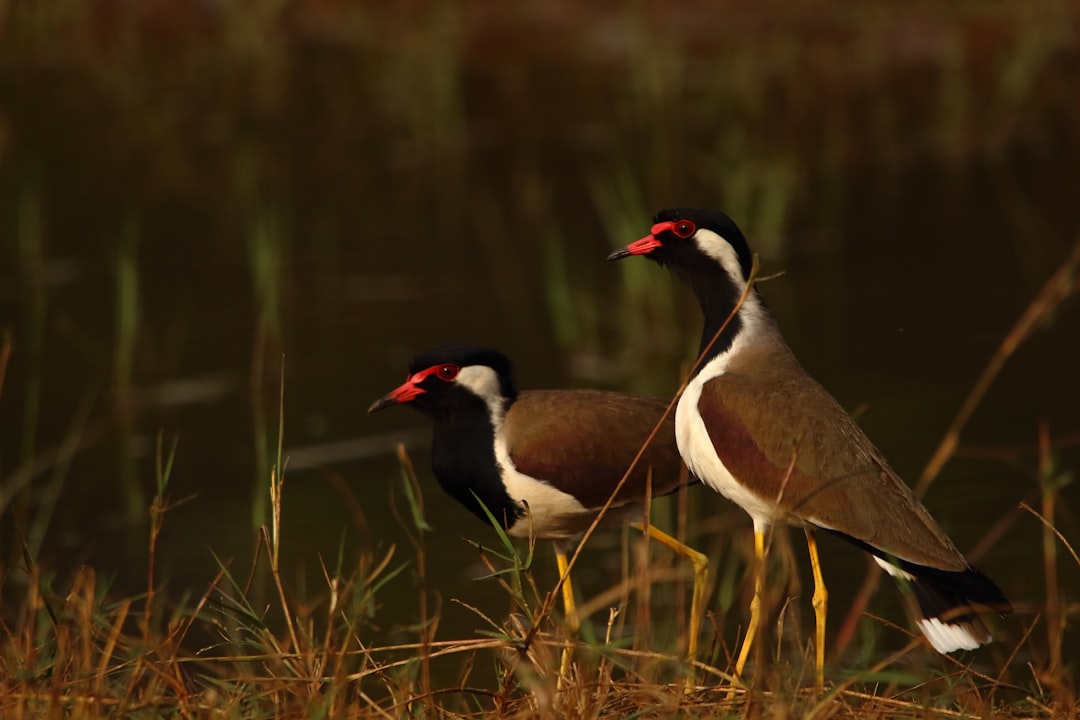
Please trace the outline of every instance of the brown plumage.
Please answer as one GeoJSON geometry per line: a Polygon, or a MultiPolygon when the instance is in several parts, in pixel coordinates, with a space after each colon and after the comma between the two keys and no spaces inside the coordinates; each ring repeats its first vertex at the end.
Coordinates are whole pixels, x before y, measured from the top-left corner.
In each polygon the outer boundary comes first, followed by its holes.
{"type": "MultiPolygon", "coordinates": [[[[585,508],[598,509],[604,505],[663,414],[667,403],[660,400],[619,393],[591,390],[541,390],[521,392],[505,414],[503,428],[511,460],[518,471],[532,477],[545,479],[560,490],[574,496],[585,508]]],[[[613,502],[613,509],[640,502],[645,498],[650,475],[652,485],[651,494],[655,497],[671,493],[687,480],[675,440],[673,411],[667,418],[613,502]]]]}
{"type": "Polygon", "coordinates": [[[902,560],[947,571],[960,571],[969,567],[965,559],[841,405],[802,369],[786,346],[768,343],[734,356],[725,373],[705,382],[697,407],[722,462],[746,489],[774,504],[779,518],[796,525],[808,523],[855,538],[902,560]]]}
{"type": "Polygon", "coordinates": [[[719,211],[683,208],[660,211],[649,235],[610,255],[613,260],[640,254],[674,270],[694,291],[704,315],[700,363],[678,404],[675,430],[681,453],[689,468],[704,483],[741,505],[754,520],[756,568],[751,618],[735,670],[741,673],[759,621],[765,530],[778,520],[805,528],[815,581],[816,681],[823,684],[826,594],[818,557],[815,530],[826,530],[873,554],[880,567],[910,585],[921,607],[920,628],[938,652],[972,649],[992,638],[975,613],[972,602],[1007,613],[1011,608],[1003,593],[989,578],[970,565],[844,409],[802,369],[787,346],[756,288],[748,288],[754,259],[740,229],[719,211]]]}

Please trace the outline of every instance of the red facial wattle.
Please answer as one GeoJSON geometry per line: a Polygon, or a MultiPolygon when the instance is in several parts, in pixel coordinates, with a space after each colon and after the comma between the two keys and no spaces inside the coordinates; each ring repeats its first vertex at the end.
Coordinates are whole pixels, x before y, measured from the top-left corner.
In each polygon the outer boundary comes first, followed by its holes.
{"type": "Polygon", "coordinates": [[[654,235],[649,235],[626,246],[625,250],[628,254],[635,255],[646,255],[663,245],[656,239],[654,235]]]}
{"type": "Polygon", "coordinates": [[[697,230],[696,226],[691,220],[681,219],[674,221],[668,221],[656,223],[652,226],[650,234],[609,255],[608,260],[615,260],[635,255],[647,255],[658,249],[662,248],[663,244],[658,236],[669,232],[679,238],[687,239],[693,236],[697,230]]]}
{"type": "Polygon", "coordinates": [[[415,399],[419,395],[423,394],[427,391],[420,387],[410,379],[387,395],[387,398],[395,401],[400,404],[408,403],[415,399]]]}
{"type": "Polygon", "coordinates": [[[445,382],[452,382],[460,371],[460,366],[453,364],[446,363],[439,365],[435,365],[410,375],[403,384],[378,400],[369,407],[368,412],[373,412],[395,404],[407,404],[428,391],[419,386],[433,375],[445,382]]]}

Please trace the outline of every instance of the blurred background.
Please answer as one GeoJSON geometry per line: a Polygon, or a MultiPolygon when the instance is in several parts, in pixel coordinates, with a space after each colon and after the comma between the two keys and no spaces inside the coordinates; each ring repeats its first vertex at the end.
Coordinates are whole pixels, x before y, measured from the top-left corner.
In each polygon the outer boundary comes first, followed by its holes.
{"type": "MultiPolygon", "coordinates": [[[[800,360],[859,420],[899,472],[913,484],[982,368],[1039,289],[1066,258],[1080,230],[1080,11],[1067,0],[954,2],[521,2],[347,2],[343,0],[0,0],[0,319],[4,373],[0,393],[0,568],[14,584],[27,556],[60,578],[88,563],[120,594],[145,588],[146,521],[158,460],[176,442],[157,572],[169,594],[202,593],[218,569],[211,550],[244,576],[251,564],[278,440],[279,397],[284,357],[285,573],[315,591],[323,585],[319,564],[399,548],[394,564],[410,560],[395,443],[407,443],[423,483],[428,519],[428,587],[442,599],[441,637],[471,635],[478,619],[449,598],[505,611],[505,595],[481,574],[470,540],[495,544],[494,534],[441,493],[428,470],[428,423],[405,408],[367,417],[369,402],[401,383],[409,356],[440,342],[480,342],[514,357],[520,387],[608,387],[670,397],[697,346],[701,320],[688,292],[648,262],[604,263],[606,253],[644,235],[662,206],[721,207],[740,224],[772,278],[760,287],[800,360]]],[[[1038,503],[1041,478],[1036,447],[1041,422],[1053,439],[1052,481],[1065,484],[1080,462],[1080,313],[1073,300],[1010,358],[925,502],[958,545],[1005,588],[1022,613],[1045,600],[1030,573],[1042,529],[1017,503],[1038,503]]],[[[693,491],[688,499],[694,543],[715,553],[748,542],[748,521],[713,493],[693,491]]],[[[859,552],[830,544],[822,549],[838,618],[867,569],[859,552]]],[[[376,638],[417,618],[415,582],[407,571],[387,584],[376,638]]],[[[581,574],[586,594],[618,579],[617,535],[596,537],[581,574]]],[[[1054,522],[1076,544],[1080,495],[1071,484],[1054,522]]],[[[1063,562],[1063,592],[1077,599],[1078,569],[1063,562]]],[[[1002,632],[1019,639],[1031,613],[1002,632]]],[[[537,574],[555,582],[544,554],[537,574]]]]}

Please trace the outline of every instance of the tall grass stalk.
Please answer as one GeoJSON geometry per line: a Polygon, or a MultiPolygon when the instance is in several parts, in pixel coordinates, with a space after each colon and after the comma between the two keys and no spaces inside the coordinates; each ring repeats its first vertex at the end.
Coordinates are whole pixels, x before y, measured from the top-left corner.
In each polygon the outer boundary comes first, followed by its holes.
{"type": "MultiPolygon", "coordinates": [[[[650,467],[647,473],[646,491],[643,504],[645,510],[643,514],[644,519],[643,524],[645,529],[642,533],[643,538],[636,546],[637,550],[635,559],[637,567],[634,576],[638,581],[636,589],[636,595],[638,600],[636,626],[642,628],[652,628],[650,610],[652,593],[651,592],[649,552],[650,540],[647,530],[650,523],[650,518],[652,495],[652,475],[650,467]]],[[[649,646],[644,633],[635,633],[633,650],[642,650],[649,646]]]]}
{"type": "Polygon", "coordinates": [[[1045,622],[1047,637],[1047,657],[1045,665],[1041,670],[1042,684],[1048,686],[1050,696],[1060,705],[1075,703],[1077,689],[1076,683],[1062,682],[1061,677],[1068,677],[1064,670],[1063,642],[1071,614],[1080,614],[1080,608],[1075,606],[1070,608],[1062,592],[1057,559],[1059,541],[1072,553],[1073,558],[1080,569],[1080,560],[1071,546],[1054,526],[1061,490],[1072,481],[1071,475],[1058,469],[1054,460],[1050,431],[1044,421],[1039,427],[1038,475],[1041,500],[1041,514],[1034,513],[1042,524],[1042,551],[1045,588],[1045,622]]]}
{"type": "MultiPolygon", "coordinates": [[[[91,387],[81,395],[76,404],[66,433],[58,446],[43,453],[46,457],[38,459],[33,465],[40,467],[42,474],[47,474],[47,479],[36,486],[37,496],[33,516],[28,518],[29,526],[26,532],[26,542],[30,553],[36,558],[44,543],[55,512],[62,498],[64,488],[77,453],[88,439],[88,429],[95,403],[99,393],[97,387],[91,387]]],[[[34,480],[36,467],[21,468],[17,476],[29,486],[34,480]]],[[[6,504],[0,498],[0,514],[6,504]]]]}
{"type": "Polygon", "coordinates": [[[1050,446],[1050,432],[1044,421],[1039,427],[1038,475],[1040,483],[1042,516],[1046,521],[1042,529],[1042,554],[1043,558],[1046,600],[1045,619],[1047,634],[1048,661],[1046,671],[1052,677],[1060,670],[1062,662],[1063,615],[1061,605],[1057,559],[1057,544],[1052,529],[1056,514],[1056,503],[1061,484],[1061,479],[1056,472],[1050,446]]]}
{"type": "Polygon", "coordinates": [[[149,645],[151,637],[155,595],[157,591],[156,561],[157,555],[157,546],[166,513],[170,507],[165,495],[172,472],[179,438],[175,436],[166,452],[164,444],[164,432],[159,432],[157,436],[155,458],[155,480],[156,490],[149,509],[149,522],[146,594],[142,623],[144,643],[149,645]]]}
{"type": "Polygon", "coordinates": [[[267,363],[271,358],[280,356],[283,344],[282,311],[282,277],[285,253],[282,220],[278,213],[266,205],[260,205],[249,219],[248,236],[248,256],[252,277],[252,290],[256,316],[255,331],[252,342],[250,387],[255,463],[255,490],[253,496],[251,520],[255,528],[264,527],[269,521],[269,498],[264,489],[265,478],[271,475],[271,442],[269,413],[266,396],[267,363]]]}
{"type": "Polygon", "coordinates": [[[140,221],[136,211],[128,211],[118,238],[114,254],[115,292],[112,381],[113,408],[116,427],[117,466],[126,519],[133,530],[145,519],[145,495],[139,479],[134,449],[135,436],[134,383],[134,369],[138,338],[139,308],[139,282],[138,251],[140,231],[140,221]]]}
{"type": "Polygon", "coordinates": [[[429,593],[427,575],[427,564],[424,536],[430,529],[425,517],[422,487],[417,476],[412,462],[403,444],[398,443],[397,453],[402,475],[403,489],[407,500],[411,522],[410,526],[405,526],[407,535],[414,548],[415,556],[415,575],[419,593],[419,618],[418,631],[420,642],[418,657],[420,676],[420,689],[423,700],[422,706],[427,707],[431,701],[431,646],[437,626],[437,617],[432,617],[429,605],[429,593]]]}
{"type": "MultiPolygon", "coordinates": [[[[16,231],[20,272],[26,284],[23,320],[23,337],[19,340],[28,370],[24,381],[24,397],[20,427],[19,464],[24,467],[31,466],[37,451],[37,434],[39,426],[45,349],[45,325],[47,314],[47,291],[45,281],[45,243],[40,191],[36,183],[28,182],[18,190],[16,231]]],[[[23,527],[28,526],[30,500],[26,492],[20,488],[14,498],[14,522],[23,527]]]]}
{"type": "Polygon", "coordinates": [[[3,396],[4,381],[5,381],[7,369],[11,356],[13,342],[11,328],[5,327],[0,328],[0,400],[3,396]]]}

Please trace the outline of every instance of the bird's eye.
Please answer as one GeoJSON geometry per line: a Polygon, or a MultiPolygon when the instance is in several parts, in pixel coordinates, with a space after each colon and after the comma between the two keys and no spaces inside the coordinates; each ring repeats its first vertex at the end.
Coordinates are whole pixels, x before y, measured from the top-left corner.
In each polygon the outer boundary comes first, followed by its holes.
{"type": "Polygon", "coordinates": [[[696,231],[696,226],[692,221],[683,219],[678,221],[672,226],[671,231],[678,237],[686,239],[692,236],[696,231]]]}
{"type": "Polygon", "coordinates": [[[438,368],[437,375],[441,380],[449,382],[456,378],[460,370],[459,366],[452,364],[444,364],[438,368]]]}

